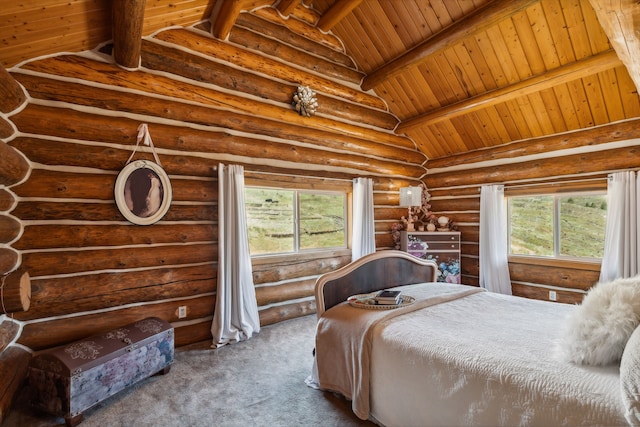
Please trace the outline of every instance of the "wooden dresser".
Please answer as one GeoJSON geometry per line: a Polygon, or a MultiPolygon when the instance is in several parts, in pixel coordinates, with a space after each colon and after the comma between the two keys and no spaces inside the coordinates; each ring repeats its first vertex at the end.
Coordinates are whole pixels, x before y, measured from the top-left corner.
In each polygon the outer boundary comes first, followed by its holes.
{"type": "Polygon", "coordinates": [[[461,283],[460,256],[460,232],[449,231],[445,232],[401,231],[401,250],[423,259],[432,259],[436,261],[438,265],[438,282],[461,283]]]}

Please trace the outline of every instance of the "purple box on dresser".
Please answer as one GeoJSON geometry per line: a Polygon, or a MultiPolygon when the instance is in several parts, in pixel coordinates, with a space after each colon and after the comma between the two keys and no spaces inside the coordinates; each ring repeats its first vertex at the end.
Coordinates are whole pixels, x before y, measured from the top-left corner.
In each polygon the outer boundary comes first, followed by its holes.
{"type": "Polygon", "coordinates": [[[63,416],[68,426],[74,426],[82,421],[84,411],[127,387],[136,383],[157,373],[167,373],[174,359],[174,331],[170,324],[158,318],[148,318],[102,334],[89,337],[62,347],[40,353],[32,359],[28,373],[28,385],[31,396],[30,402],[33,407],[54,415],[63,416]]]}

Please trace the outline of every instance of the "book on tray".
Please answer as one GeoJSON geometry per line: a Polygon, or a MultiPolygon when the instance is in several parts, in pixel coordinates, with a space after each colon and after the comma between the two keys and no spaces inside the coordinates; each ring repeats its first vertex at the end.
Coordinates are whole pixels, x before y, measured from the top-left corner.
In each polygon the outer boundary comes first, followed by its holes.
{"type": "Polygon", "coordinates": [[[378,293],[375,298],[376,304],[396,305],[400,304],[401,300],[401,291],[387,290],[383,290],[378,293]]]}

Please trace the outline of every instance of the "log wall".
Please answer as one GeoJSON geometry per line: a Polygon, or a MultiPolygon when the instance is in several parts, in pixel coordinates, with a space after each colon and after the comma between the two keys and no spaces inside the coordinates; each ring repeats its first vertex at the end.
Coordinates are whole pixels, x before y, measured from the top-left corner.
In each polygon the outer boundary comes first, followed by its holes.
{"type": "MultiPolygon", "coordinates": [[[[445,213],[458,223],[462,241],[462,263],[463,283],[479,285],[479,256],[480,189],[483,184],[504,184],[507,196],[510,188],[526,186],[533,192],[542,188],[553,193],[555,188],[569,185],[573,188],[606,190],[606,178],[608,173],[621,170],[636,169],[640,166],[639,156],[640,148],[640,120],[635,119],[543,138],[522,141],[435,160],[428,162],[429,173],[425,180],[432,196],[431,203],[433,210],[445,213]]],[[[588,289],[599,280],[600,263],[535,259],[519,257],[510,257],[509,264],[513,293],[520,296],[548,300],[550,290],[556,291],[558,302],[579,303],[588,289]]]]}
{"type": "MultiPolygon", "coordinates": [[[[110,44],[79,54],[62,54],[29,61],[0,74],[2,93],[7,93],[1,124],[0,223],[0,273],[19,267],[30,275],[31,287],[30,309],[12,315],[24,325],[18,343],[35,350],[46,349],[149,316],[159,316],[175,325],[177,346],[209,339],[217,286],[217,163],[243,164],[249,180],[293,186],[344,188],[354,177],[372,177],[375,184],[377,247],[383,249],[393,246],[389,226],[405,213],[398,205],[398,187],[417,183],[425,173],[425,157],[417,151],[412,140],[393,134],[397,121],[379,98],[358,88],[362,77],[337,40],[294,16],[284,21],[278,13],[264,9],[241,15],[226,42],[210,37],[207,22],[191,28],[172,28],[144,38],[140,46],[140,66],[123,68],[115,64],[110,44]],[[113,191],[116,178],[134,149],[138,125],[146,122],[162,164],[171,181],[174,199],[166,216],[151,226],[129,224],[116,208],[113,191]],[[302,117],[295,112],[290,101],[298,85],[308,85],[318,93],[319,106],[315,117],[302,117]],[[187,318],[178,319],[178,307],[186,306],[187,318]]],[[[317,276],[350,262],[350,249],[257,259],[253,266],[261,323],[265,325],[314,312],[313,285],[317,276]]],[[[147,147],[141,147],[134,159],[153,159],[147,147]]]]}
{"type": "MultiPolygon", "coordinates": [[[[110,43],[81,54],[62,54],[30,61],[0,72],[0,231],[0,274],[19,269],[29,274],[31,290],[29,309],[12,315],[25,326],[18,342],[37,351],[149,316],[158,316],[174,324],[178,346],[208,339],[217,286],[217,163],[244,164],[249,182],[303,188],[343,189],[355,176],[373,177],[377,249],[393,248],[390,226],[407,212],[398,206],[398,187],[425,182],[430,192],[432,211],[452,217],[462,234],[463,283],[478,285],[479,187],[486,183],[532,184],[599,179],[602,186],[607,172],[636,167],[640,123],[631,120],[551,137],[524,141],[425,162],[412,140],[393,133],[398,123],[381,99],[358,88],[363,77],[335,37],[308,24],[316,18],[293,16],[286,20],[269,7],[241,14],[225,42],[211,37],[208,21],[189,28],[172,28],[141,39],[139,67],[115,65],[110,43]],[[113,196],[114,181],[132,152],[139,123],[147,123],[162,164],[172,180],[173,202],[164,219],[151,226],[132,226],[117,210],[113,196]],[[300,117],[291,106],[292,95],[298,85],[307,85],[317,92],[319,107],[314,117],[300,117]],[[187,318],[177,319],[179,306],[187,306],[187,318]]],[[[295,256],[254,259],[254,280],[263,325],[314,312],[313,286],[316,276],[350,262],[349,249],[295,256]]],[[[561,302],[577,302],[597,279],[600,266],[588,263],[540,262],[512,259],[510,265],[514,294],[547,300],[549,288],[557,291],[561,302]]],[[[153,159],[148,149],[141,148],[135,159],[153,159]]]]}

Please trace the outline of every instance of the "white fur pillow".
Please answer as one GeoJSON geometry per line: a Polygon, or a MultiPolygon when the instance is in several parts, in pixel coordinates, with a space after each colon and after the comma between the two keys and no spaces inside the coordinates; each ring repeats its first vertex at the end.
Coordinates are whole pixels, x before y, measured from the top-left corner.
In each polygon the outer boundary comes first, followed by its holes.
{"type": "Polygon", "coordinates": [[[622,391],[622,399],[625,409],[625,417],[631,426],[640,426],[640,326],[633,332],[626,345],[621,359],[620,370],[620,379],[622,391]]]}
{"type": "Polygon", "coordinates": [[[571,362],[588,365],[606,365],[620,362],[627,341],[640,322],[640,275],[632,278],[619,279],[609,282],[599,283],[592,287],[580,305],[572,312],[567,321],[561,346],[565,359],[571,362]]]}

